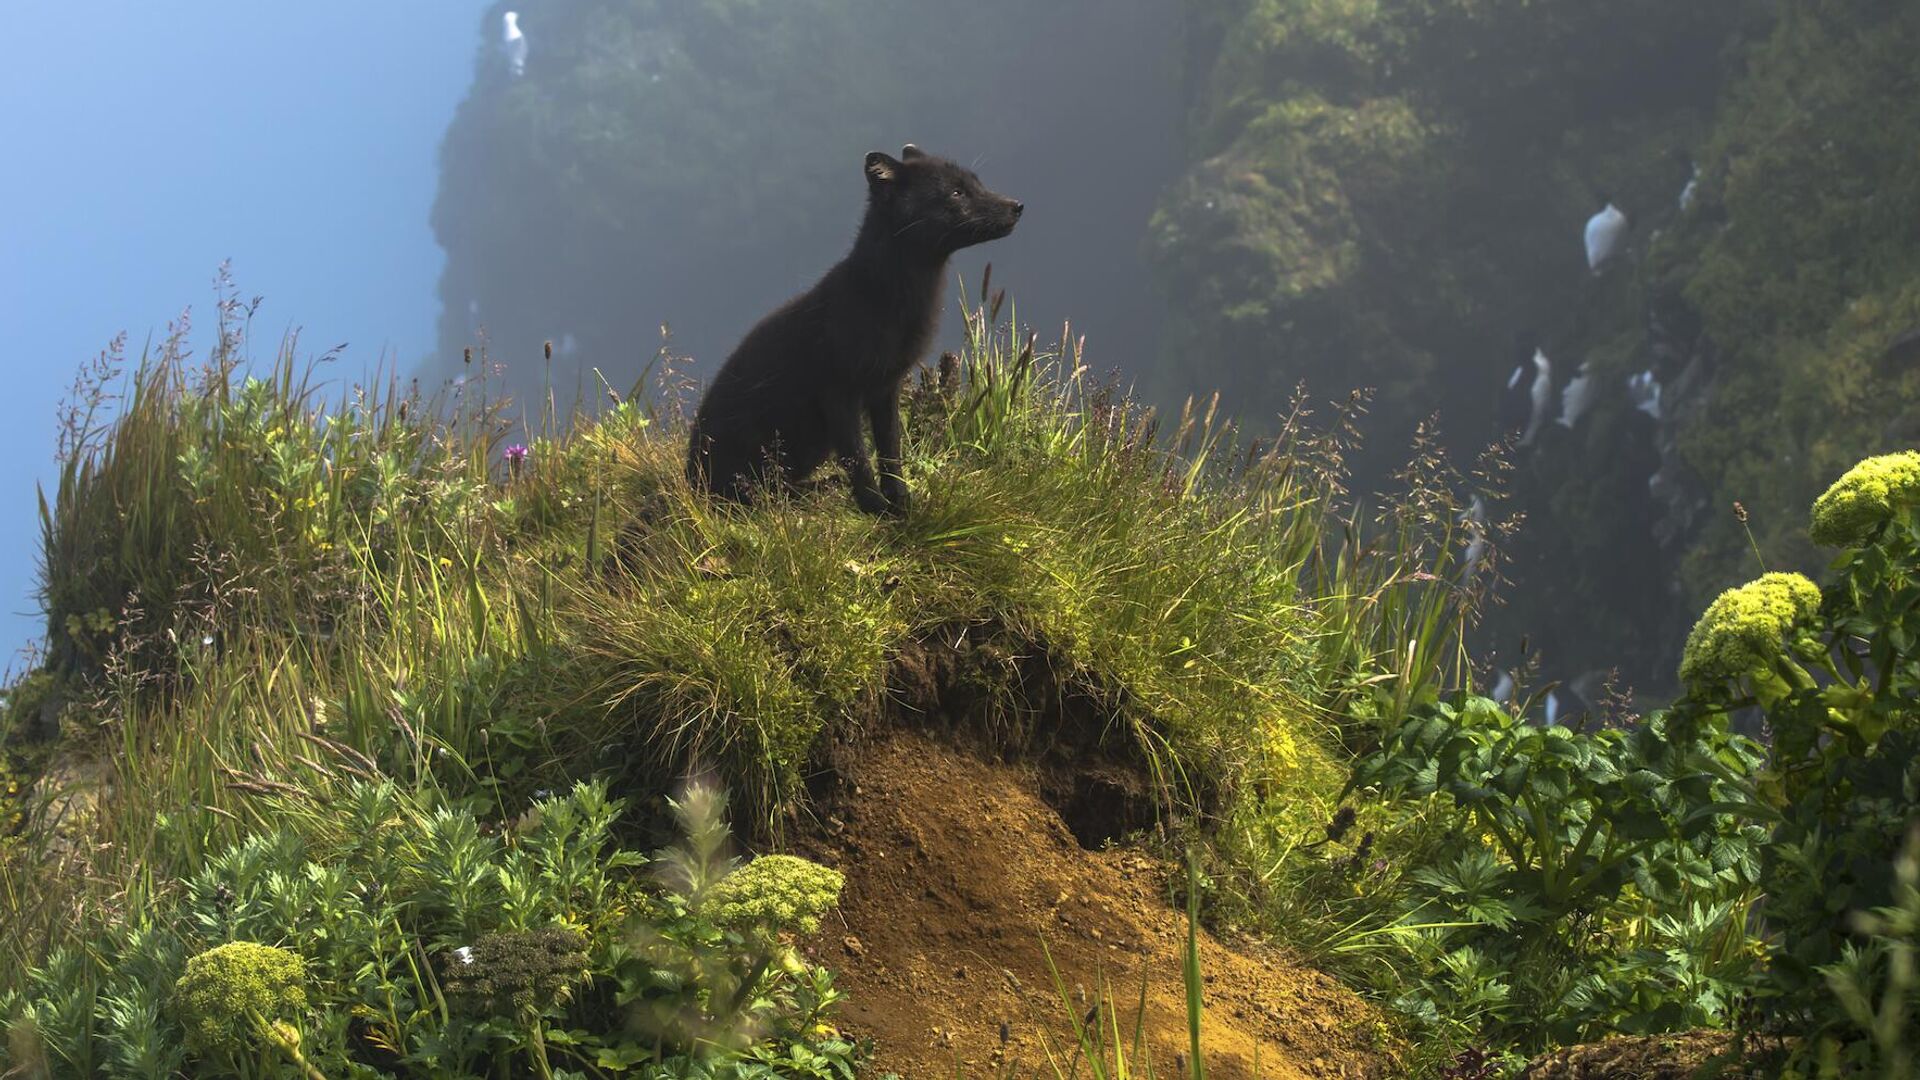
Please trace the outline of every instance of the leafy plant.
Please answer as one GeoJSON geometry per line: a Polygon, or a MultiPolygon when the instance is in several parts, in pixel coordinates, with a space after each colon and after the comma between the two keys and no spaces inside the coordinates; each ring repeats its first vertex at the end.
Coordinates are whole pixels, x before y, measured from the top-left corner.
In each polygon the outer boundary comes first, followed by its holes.
{"type": "Polygon", "coordinates": [[[805,925],[838,895],[837,874],[781,860],[714,895],[734,897],[728,932],[690,915],[679,892],[653,897],[628,873],[647,860],[609,847],[620,805],[597,783],[537,802],[505,829],[488,829],[471,811],[380,781],[344,783],[328,803],[269,795],[279,825],[211,855],[200,874],[108,931],[90,950],[58,950],[5,1005],[12,1029],[0,1065],[42,1059],[53,1076],[139,1076],[189,1067],[200,1076],[267,1076],[271,1060],[285,1060],[307,1075],[452,1077],[523,1065],[546,1077],[587,1064],[601,1070],[652,1069],[659,1076],[724,1075],[790,1059],[851,1062],[853,1050],[824,1025],[837,996],[828,977],[779,943],[783,929],[805,925]],[[649,970],[627,944],[635,936],[728,958],[759,957],[724,992],[733,1004],[721,1010],[714,984],[683,988],[730,1023],[725,1035],[671,1047],[632,1035],[633,1001],[649,970]]]}
{"type": "Polygon", "coordinates": [[[681,843],[657,856],[663,887],[623,948],[619,1000],[628,1006],[643,1040],[665,1058],[707,1068],[762,1046],[784,1047],[786,1058],[803,1057],[816,1075],[835,1075],[852,1068],[852,1046],[834,1037],[824,1018],[840,997],[826,971],[810,971],[785,936],[817,930],[819,918],[836,903],[844,881],[838,872],[792,856],[764,855],[739,866],[725,851],[724,797],[715,788],[696,783],[670,805],[686,836],[681,843]]]}
{"type": "Polygon", "coordinates": [[[1464,695],[1416,714],[1356,768],[1349,789],[1371,788],[1391,797],[1441,800],[1454,813],[1452,831],[1422,865],[1410,869],[1403,919],[1368,939],[1370,946],[1405,949],[1421,974],[1398,1002],[1405,1011],[1499,1045],[1537,1046],[1611,1030],[1658,1031],[1725,1022],[1751,962],[1743,918],[1757,887],[1764,830],[1726,809],[1762,756],[1760,746],[1717,725],[1659,713],[1630,728],[1584,732],[1528,724],[1488,699],[1464,695]]]}
{"type": "Polygon", "coordinates": [[[527,1032],[534,1064],[544,1078],[553,1075],[546,1048],[546,1015],[565,1006],[577,985],[588,981],[591,975],[584,937],[574,931],[557,926],[532,930],[509,930],[490,932],[455,950],[445,976],[445,993],[527,1032]]]}
{"type": "Polygon", "coordinates": [[[1897,918],[1859,913],[1899,910],[1904,892],[1899,844],[1920,819],[1920,712],[1913,704],[1920,692],[1920,454],[1910,451],[1861,461],[1814,503],[1810,532],[1820,542],[1843,546],[1823,591],[1803,580],[1775,574],[1728,593],[1704,615],[1688,644],[1687,698],[1675,709],[1715,722],[1737,709],[1758,708],[1772,736],[1771,755],[1746,801],[1774,825],[1763,868],[1768,894],[1764,915],[1771,946],[1763,1007],[1776,1023],[1807,1034],[1797,1060],[1863,1062],[1885,1047],[1915,1041],[1911,1013],[1862,1023],[1860,988],[1884,955],[1884,943],[1862,936],[1861,926],[1898,928],[1897,918]],[[1855,989],[1838,1004],[1830,994],[1835,984],[1855,989]]]}
{"type": "Polygon", "coordinates": [[[1852,914],[1851,927],[1865,942],[1844,944],[1840,960],[1818,969],[1847,1019],[1869,1038],[1846,1043],[1830,1037],[1821,1041],[1819,1063],[1823,1074],[1841,1074],[1847,1067],[1870,1071],[1876,1068],[1885,1080],[1912,1076],[1917,1062],[1914,1018],[1920,1010],[1920,973],[1916,973],[1916,948],[1920,948],[1920,825],[1911,828],[1894,867],[1895,895],[1892,905],[1852,914]]]}

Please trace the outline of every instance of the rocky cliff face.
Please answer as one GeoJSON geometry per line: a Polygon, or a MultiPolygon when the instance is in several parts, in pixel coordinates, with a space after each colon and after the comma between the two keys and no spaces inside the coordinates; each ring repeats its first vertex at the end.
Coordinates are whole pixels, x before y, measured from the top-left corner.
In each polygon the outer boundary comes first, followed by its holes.
{"type": "Polygon", "coordinates": [[[1247,409],[1278,408],[1300,380],[1325,397],[1355,386],[1377,386],[1370,468],[1381,476],[1419,417],[1436,411],[1456,453],[1469,455],[1495,438],[1500,387],[1513,367],[1515,335],[1536,337],[1554,363],[1554,405],[1579,373],[1597,389],[1590,409],[1513,453],[1506,505],[1527,515],[1489,641],[1510,664],[1525,633],[1552,678],[1612,667],[1656,691],[1672,678],[1663,665],[1705,598],[1755,573],[1755,547],[1770,567],[1816,562],[1797,511],[1850,461],[1915,438],[1920,316],[1920,68],[1920,9],[1884,0],[1716,0],[1683,6],[1640,0],[1192,0],[1188,81],[1193,166],[1160,205],[1149,244],[1174,309],[1180,378],[1162,380],[1169,392],[1225,383],[1247,409]],[[1608,198],[1632,219],[1626,249],[1597,275],[1587,272],[1582,223],[1608,198]],[[1661,385],[1660,408],[1639,409],[1626,380],[1647,372],[1661,385]]]}
{"type": "MultiPolygon", "coordinates": [[[[1920,319],[1920,74],[1912,59],[1920,45],[1920,8],[1887,0],[1797,0],[1779,5],[1769,35],[1741,53],[1703,153],[1702,206],[1654,252],[1645,288],[1652,301],[1694,313],[1713,365],[1712,385],[1697,415],[1674,429],[1675,454],[1720,508],[1743,500],[1761,551],[1770,563],[1802,565],[1822,561],[1805,539],[1800,508],[1862,455],[1913,444],[1920,392],[1910,341],[1920,319]]],[[[1682,582],[1696,598],[1712,587],[1749,542],[1732,513],[1709,514],[1681,569],[1682,582]]]]}

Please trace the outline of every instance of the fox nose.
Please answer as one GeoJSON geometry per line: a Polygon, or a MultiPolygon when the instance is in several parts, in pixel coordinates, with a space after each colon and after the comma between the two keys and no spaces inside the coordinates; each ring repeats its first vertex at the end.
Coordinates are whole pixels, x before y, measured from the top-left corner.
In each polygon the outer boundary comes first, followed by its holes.
{"type": "Polygon", "coordinates": [[[1013,215],[1017,220],[1024,212],[1024,203],[1019,201],[1014,201],[1011,208],[1013,215]]]}

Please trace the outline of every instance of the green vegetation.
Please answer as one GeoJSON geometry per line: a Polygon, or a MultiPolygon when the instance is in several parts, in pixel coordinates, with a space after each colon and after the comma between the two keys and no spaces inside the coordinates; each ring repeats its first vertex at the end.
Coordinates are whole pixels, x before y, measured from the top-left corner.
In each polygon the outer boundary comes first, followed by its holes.
{"type": "Polygon", "coordinates": [[[1851,928],[1864,942],[1844,944],[1840,959],[1820,969],[1844,1016],[1844,1022],[1829,1008],[1829,1035],[1819,1043],[1818,1069],[1835,1074],[1847,1067],[1869,1072],[1877,1061],[1879,1075],[1887,1080],[1912,1075],[1916,1062],[1914,1012],[1920,989],[1916,983],[1914,963],[1916,946],[1920,944],[1920,829],[1910,830],[1895,867],[1895,899],[1891,905],[1850,915],[1851,928]]]}
{"type": "MultiPolygon", "coordinates": [[[[1920,581],[1920,491],[1893,489],[1876,506],[1877,513],[1849,515],[1851,541],[1834,562],[1817,621],[1787,638],[1787,649],[1754,675],[1694,684],[1690,696],[1709,714],[1757,703],[1774,738],[1769,768],[1755,779],[1756,799],[1773,820],[1773,841],[1766,851],[1767,925],[1773,936],[1765,1005],[1781,1022],[1809,1033],[1805,1055],[1818,1063],[1864,1068],[1877,1060],[1888,1069],[1916,1043],[1916,989],[1907,970],[1910,928],[1900,917],[1911,872],[1900,844],[1916,824],[1920,795],[1920,718],[1912,704],[1920,687],[1919,617],[1913,603],[1920,581]],[[1828,993],[1835,983],[1855,989],[1840,1000],[1857,1007],[1868,993],[1887,1010],[1872,1024],[1863,1024],[1856,1009],[1838,1009],[1828,993]]],[[[1864,482],[1897,462],[1867,460],[1840,480],[1816,504],[1815,522],[1857,498],[1864,482]]]]}
{"type": "MultiPolygon", "coordinates": [[[[0,973],[10,1061],[69,1075],[140,1075],[185,1060],[200,1074],[270,1072],[300,1056],[327,1075],[458,1075],[477,1068],[677,1072],[702,1054],[784,1075],[839,1075],[850,1051],[820,1019],[838,993],[790,947],[840,887],[832,872],[777,855],[732,870],[715,795],[690,791],[674,802],[686,843],[649,862],[619,845],[615,829],[645,829],[688,772],[707,768],[735,794],[747,833],[764,842],[790,831],[807,765],[835,734],[887,719],[895,666],[964,638],[953,685],[934,687],[940,722],[972,725],[1016,755],[1072,738],[1143,763],[1171,810],[1204,813],[1236,851],[1276,853],[1331,814],[1349,737],[1399,716],[1460,676],[1456,631],[1475,599],[1450,584],[1464,543],[1453,499],[1430,461],[1413,470],[1414,497],[1370,516],[1348,506],[1339,483],[1343,437],[1297,416],[1278,438],[1252,443],[1197,408],[1169,425],[975,311],[968,355],[910,402],[915,513],[899,523],[856,516],[833,491],[774,498],[746,513],[685,494],[670,356],[644,384],[562,421],[550,402],[518,433],[481,379],[440,400],[353,386],[329,406],[289,356],[256,377],[241,364],[245,323],[228,304],[218,353],[190,371],[174,337],[125,376],[114,415],[80,413],[71,457],[47,506],[50,666],[16,691],[1,731],[46,763],[28,803],[36,818],[0,864],[0,973]],[[244,1048],[222,1057],[186,1043],[168,1001],[189,957],[233,941],[283,949],[302,961],[307,1006],[235,1031],[244,1048]],[[644,812],[623,827],[609,783],[644,812]],[[40,730],[47,702],[58,703],[58,734],[40,730]]],[[[1224,911],[1252,912],[1280,881],[1219,864],[1207,886],[1224,911]]]]}
{"type": "MultiPolygon", "coordinates": [[[[799,1039],[823,1060],[847,1060],[852,1048],[822,1035],[821,1016],[834,1000],[829,975],[802,962],[753,969],[749,980],[716,983],[710,975],[735,961],[740,934],[771,941],[788,928],[781,894],[767,896],[755,862],[711,867],[719,885],[739,897],[732,910],[715,909],[627,872],[649,860],[609,848],[620,807],[600,785],[580,784],[567,796],[543,799],[498,830],[422,791],[347,777],[323,791],[273,793],[261,796],[279,824],[211,854],[201,871],[156,893],[141,911],[98,926],[99,937],[62,945],[0,1001],[10,1018],[10,1065],[56,1076],[275,1075],[272,1061],[283,1057],[307,1076],[469,1076],[529,1061],[542,1076],[560,1075],[560,1064],[624,1069],[650,1062],[659,1076],[701,1075],[694,1066],[755,1053],[754,1038],[799,1039]],[[676,1015],[727,995],[732,1002],[710,1034],[650,1029],[635,1022],[635,1008],[676,1015]]],[[[838,898],[824,869],[807,865],[814,913],[838,898]]],[[[353,770],[355,755],[341,747],[331,769],[353,770]]],[[[771,879],[792,876],[796,860],[784,860],[771,879]]]]}
{"type": "MultiPolygon", "coordinates": [[[[1920,119],[1920,78],[1906,60],[1920,41],[1920,14],[1909,6],[1861,0],[1799,0],[1781,5],[1770,34],[1753,44],[1739,78],[1730,84],[1701,159],[1707,180],[1703,219],[1675,233],[1671,250],[1657,254],[1657,289],[1675,289],[1699,313],[1702,329],[1724,354],[1712,396],[1699,417],[1679,431],[1681,454],[1718,505],[1740,498],[1753,513],[1762,549],[1773,562],[1817,566],[1818,554],[1806,541],[1798,513],[1830,478],[1864,456],[1913,442],[1920,391],[1912,366],[1891,347],[1920,320],[1920,257],[1897,231],[1920,207],[1920,178],[1904,148],[1920,119]]],[[[1735,523],[1722,517],[1709,523],[1683,572],[1696,598],[1727,580],[1747,544],[1735,523]]]]}
{"type": "MultiPolygon", "coordinates": [[[[439,402],[352,388],[329,410],[283,357],[265,379],[243,374],[239,326],[207,367],[189,374],[170,342],[130,374],[117,416],[75,429],[74,456],[48,509],[51,663],[9,696],[6,743],[38,764],[28,824],[0,859],[7,1064],[61,1076],[226,1075],[852,1076],[859,1055],[829,1021],[840,992],[794,946],[836,901],[840,875],[786,854],[736,861],[719,788],[674,780],[705,768],[738,795],[752,837],[778,843],[805,799],[804,772],[841,735],[894,720],[888,688],[943,646],[954,661],[918,704],[1018,755],[1074,739],[1138,762],[1195,849],[1182,895],[1191,915],[1270,933],[1392,1004],[1418,1037],[1421,1075],[1493,1075],[1531,1050],[1603,1034],[1742,1024],[1792,1034],[1787,1067],[1808,1076],[1897,1067],[1914,1043],[1910,866],[1920,685],[1920,498],[1906,454],[1863,462],[1814,504],[1814,530],[1845,545],[1827,586],[1772,573],[1709,606],[1681,663],[1687,693],[1669,709],[1586,731],[1536,727],[1470,691],[1460,643],[1494,574],[1467,575],[1462,552],[1485,529],[1463,513],[1437,451],[1415,457],[1401,498],[1363,516],[1342,491],[1345,413],[1318,429],[1298,410],[1276,439],[1253,442],[1196,406],[1168,425],[994,319],[999,302],[968,317],[969,351],[920,383],[908,401],[914,512],[899,522],[859,517],[831,489],[718,508],[684,493],[670,355],[645,383],[561,422],[551,403],[518,435],[480,380],[439,402]],[[651,857],[623,840],[670,818],[682,839],[651,857]],[[1735,712],[1763,712],[1765,744],[1734,733],[1735,712]],[[166,447],[170,469],[126,450],[166,447]]],[[[1109,989],[1067,1058],[1149,1071],[1109,989]]],[[[1204,979],[1189,945],[1189,1010],[1198,1027],[1204,979]]]]}
{"type": "Polygon", "coordinates": [[[1396,1003],[1462,1041],[1534,1051],[1619,1031],[1639,1033],[1725,1025],[1756,957],[1745,933],[1750,907],[1760,888],[1758,849],[1766,831],[1711,810],[1741,795],[1743,781],[1763,757],[1760,747],[1717,726],[1662,713],[1632,727],[1582,732],[1524,724],[1485,698],[1466,698],[1427,709],[1356,770],[1353,782],[1394,798],[1439,800],[1455,824],[1409,873],[1404,915],[1389,930],[1348,948],[1404,950],[1418,975],[1396,1003]]]}
{"type": "Polygon", "coordinates": [[[1403,989],[1399,1001],[1450,1039],[1530,1050],[1607,1033],[1722,1025],[1795,1036],[1779,1065],[1784,1076],[1907,1076],[1920,1029],[1920,988],[1912,977],[1914,846],[1902,842],[1920,826],[1920,718],[1912,704],[1920,675],[1920,490],[1904,483],[1906,455],[1863,461],[1814,504],[1813,529],[1847,544],[1824,591],[1799,575],[1771,574],[1722,596],[1698,620],[1681,667],[1687,691],[1673,706],[1619,728],[1578,731],[1520,725],[1495,703],[1471,696],[1421,709],[1355,770],[1353,785],[1402,801],[1403,820],[1416,821],[1419,803],[1438,804],[1450,827],[1401,882],[1399,919],[1352,935],[1347,952],[1407,954],[1375,977],[1403,989]],[[1732,733],[1735,713],[1760,710],[1766,745],[1732,733]]]}

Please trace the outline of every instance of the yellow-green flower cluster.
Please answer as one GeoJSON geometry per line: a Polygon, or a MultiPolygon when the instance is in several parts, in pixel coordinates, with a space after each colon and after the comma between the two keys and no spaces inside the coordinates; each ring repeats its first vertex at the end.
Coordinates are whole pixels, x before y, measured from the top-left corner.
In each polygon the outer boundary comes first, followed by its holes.
{"type": "Polygon", "coordinates": [[[1817,543],[1830,546],[1850,546],[1863,542],[1879,524],[1889,519],[1898,509],[1920,503],[1920,452],[1910,450],[1865,459],[1848,471],[1814,502],[1810,536],[1817,543]]]}
{"type": "Polygon", "coordinates": [[[762,855],[729,874],[716,885],[707,910],[717,924],[740,928],[759,927],[812,933],[818,929],[820,917],[836,904],[845,881],[842,873],[801,858],[784,855],[762,855]]]}
{"type": "Polygon", "coordinates": [[[1822,599],[1818,586],[1801,574],[1776,572],[1722,594],[1711,603],[1688,636],[1680,669],[1681,680],[1688,684],[1712,683],[1763,672],[1786,657],[1784,639],[1798,625],[1808,621],[1817,613],[1822,599]]]}
{"type": "Polygon", "coordinates": [[[249,942],[231,942],[197,954],[187,961],[185,973],[175,984],[175,999],[193,1041],[204,1049],[236,1051],[244,1049],[250,1037],[264,1037],[263,1025],[305,1008],[304,963],[300,956],[286,950],[249,942]]]}

